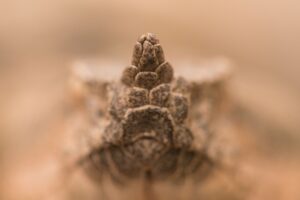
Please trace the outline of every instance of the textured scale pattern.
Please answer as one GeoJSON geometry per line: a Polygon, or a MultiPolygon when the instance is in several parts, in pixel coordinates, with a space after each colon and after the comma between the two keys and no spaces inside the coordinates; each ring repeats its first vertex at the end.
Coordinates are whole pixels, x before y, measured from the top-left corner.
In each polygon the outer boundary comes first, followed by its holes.
{"type": "MultiPolygon", "coordinates": [[[[107,123],[95,133],[101,136],[101,142],[91,148],[83,160],[88,173],[93,177],[108,178],[117,183],[123,184],[127,181],[139,178],[145,178],[153,181],[158,180],[181,180],[187,177],[194,177],[198,180],[207,175],[214,166],[214,162],[208,152],[209,143],[205,141],[209,134],[209,126],[213,118],[213,112],[219,103],[218,96],[220,92],[220,86],[217,82],[208,86],[204,84],[191,83],[181,77],[175,78],[173,69],[170,63],[166,61],[162,48],[157,38],[152,34],[148,33],[140,37],[134,46],[131,65],[125,68],[121,76],[120,81],[107,84],[107,95],[103,95],[99,92],[94,94],[98,97],[102,95],[106,102],[107,107],[99,109],[103,111],[102,119],[106,115],[107,123]]],[[[97,124],[100,118],[93,114],[92,119],[97,124]]]]}

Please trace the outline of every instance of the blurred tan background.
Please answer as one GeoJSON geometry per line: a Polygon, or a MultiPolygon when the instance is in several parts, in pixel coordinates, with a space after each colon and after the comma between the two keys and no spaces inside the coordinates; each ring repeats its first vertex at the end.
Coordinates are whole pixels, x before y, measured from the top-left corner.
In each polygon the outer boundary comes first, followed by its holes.
{"type": "MultiPolygon", "coordinates": [[[[165,50],[167,59],[175,66],[177,61],[188,60],[197,63],[202,57],[207,58],[218,56],[226,56],[235,63],[235,73],[231,86],[234,97],[255,119],[253,123],[263,131],[258,131],[257,138],[263,142],[266,151],[275,157],[288,157],[292,163],[299,157],[300,133],[300,81],[299,77],[300,67],[300,2],[295,0],[247,0],[243,1],[207,0],[181,0],[175,1],[159,0],[145,1],[129,0],[125,1],[67,0],[26,0],[1,0],[0,13],[0,120],[0,148],[2,177],[10,177],[7,169],[20,164],[20,159],[27,154],[33,157],[40,153],[34,150],[44,145],[41,141],[52,141],[49,131],[62,120],[61,115],[64,111],[63,103],[66,95],[66,84],[68,73],[68,66],[73,60],[83,58],[103,58],[116,61],[125,66],[129,63],[133,44],[139,35],[146,32],[152,32],[157,34],[165,50]]],[[[8,184],[4,178],[3,185],[8,184]]]]}

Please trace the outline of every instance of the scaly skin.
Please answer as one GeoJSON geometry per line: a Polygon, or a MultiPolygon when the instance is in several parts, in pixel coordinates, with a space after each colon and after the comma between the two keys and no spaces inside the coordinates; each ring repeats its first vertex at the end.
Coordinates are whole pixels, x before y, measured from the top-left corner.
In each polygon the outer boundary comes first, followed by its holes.
{"type": "MultiPolygon", "coordinates": [[[[197,176],[203,176],[208,174],[208,171],[203,169],[213,169],[213,163],[202,144],[192,145],[194,141],[195,134],[189,127],[193,120],[189,111],[192,93],[192,87],[182,78],[174,79],[172,66],[165,60],[163,51],[157,38],[152,34],[147,34],[140,37],[134,47],[131,66],[124,68],[120,83],[111,83],[110,95],[108,95],[108,101],[110,105],[108,110],[109,122],[102,134],[101,144],[97,147],[91,150],[85,162],[89,163],[88,172],[94,176],[94,172],[101,176],[108,173],[111,179],[119,183],[125,183],[129,180],[141,177],[146,177],[152,180],[179,180],[193,174],[197,176]]],[[[205,135],[205,129],[202,129],[196,133],[205,135]]]]}
{"type": "Polygon", "coordinates": [[[73,142],[73,149],[78,149],[80,153],[75,153],[73,160],[78,160],[92,179],[102,182],[109,179],[118,185],[124,185],[135,180],[145,179],[152,182],[159,181],[181,182],[188,178],[200,183],[221,162],[224,148],[215,144],[214,131],[215,124],[224,112],[219,109],[224,101],[224,84],[225,76],[219,73],[212,73],[208,76],[197,75],[199,79],[189,80],[189,77],[174,77],[174,72],[170,63],[166,61],[162,48],[157,38],[152,34],[148,33],[140,37],[134,46],[131,65],[124,69],[119,81],[106,81],[101,78],[95,78],[85,75],[85,70],[77,72],[82,89],[76,98],[80,97],[80,103],[76,107],[82,110],[79,115],[82,120],[77,123],[78,129],[72,125],[73,132],[80,132],[81,136],[73,136],[77,142],[73,142]],[[81,147],[83,137],[87,143],[81,147]]]}

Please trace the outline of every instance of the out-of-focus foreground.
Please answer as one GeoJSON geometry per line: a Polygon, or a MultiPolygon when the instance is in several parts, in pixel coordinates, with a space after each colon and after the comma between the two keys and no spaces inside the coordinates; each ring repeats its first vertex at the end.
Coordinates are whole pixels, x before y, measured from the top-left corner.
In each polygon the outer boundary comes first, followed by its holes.
{"type": "Polygon", "coordinates": [[[43,156],[51,151],[55,155],[55,144],[59,138],[58,133],[66,110],[64,106],[67,93],[66,85],[70,63],[74,60],[82,58],[99,58],[126,66],[131,55],[132,43],[142,32],[155,32],[162,42],[169,61],[175,66],[177,62],[185,62],[196,66],[201,57],[227,56],[235,63],[235,73],[230,86],[230,91],[233,97],[245,114],[240,116],[248,123],[251,135],[241,132],[251,139],[252,148],[249,160],[255,160],[254,164],[264,184],[258,190],[255,199],[300,199],[299,187],[300,187],[299,157],[300,147],[300,105],[300,82],[299,77],[300,67],[300,22],[300,2],[291,0],[281,1],[262,0],[234,1],[176,1],[155,0],[146,2],[133,0],[123,1],[114,0],[110,1],[76,0],[29,1],[2,0],[0,10],[0,106],[1,110],[0,123],[0,199],[33,199],[36,190],[42,190],[47,188],[36,188],[35,177],[42,177],[45,172],[37,169],[47,166],[47,171],[51,171],[51,156],[43,156]]]}

